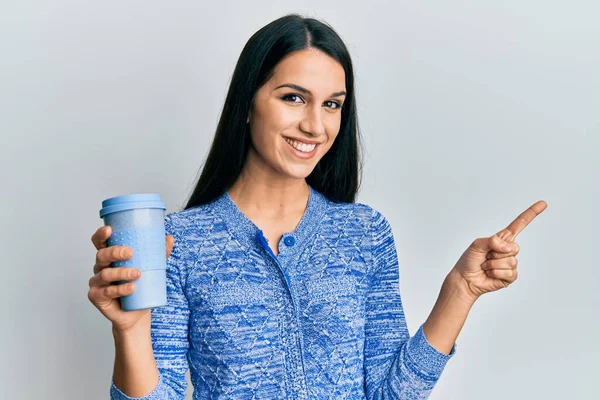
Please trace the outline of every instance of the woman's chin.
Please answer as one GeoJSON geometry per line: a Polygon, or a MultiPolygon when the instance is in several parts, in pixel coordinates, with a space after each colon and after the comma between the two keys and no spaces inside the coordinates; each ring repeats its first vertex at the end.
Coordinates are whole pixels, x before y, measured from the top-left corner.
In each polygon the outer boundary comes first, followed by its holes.
{"type": "Polygon", "coordinates": [[[291,167],[287,166],[289,167],[284,169],[286,175],[291,178],[294,179],[306,179],[312,172],[314,168],[315,167],[301,166],[291,167]]]}

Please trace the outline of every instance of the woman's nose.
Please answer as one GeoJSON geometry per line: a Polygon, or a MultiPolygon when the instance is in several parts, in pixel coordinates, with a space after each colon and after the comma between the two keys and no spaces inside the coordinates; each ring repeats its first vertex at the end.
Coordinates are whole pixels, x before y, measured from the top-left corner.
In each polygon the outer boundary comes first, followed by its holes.
{"type": "Polygon", "coordinates": [[[300,124],[300,128],[301,130],[314,136],[318,136],[325,133],[325,127],[322,118],[321,111],[322,113],[321,106],[316,109],[312,108],[307,108],[304,114],[300,124]]]}

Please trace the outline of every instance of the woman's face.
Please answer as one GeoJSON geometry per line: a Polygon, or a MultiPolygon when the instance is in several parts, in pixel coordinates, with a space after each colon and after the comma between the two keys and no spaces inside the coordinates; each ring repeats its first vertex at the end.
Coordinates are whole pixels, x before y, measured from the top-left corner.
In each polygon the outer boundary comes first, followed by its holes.
{"type": "Polygon", "coordinates": [[[304,179],[312,172],[318,162],[331,147],[339,131],[341,120],[341,107],[345,99],[345,72],[341,64],[323,52],[313,49],[304,49],[290,54],[277,65],[271,78],[257,92],[248,118],[252,143],[248,156],[253,168],[257,167],[263,172],[278,175],[283,178],[304,179]]]}

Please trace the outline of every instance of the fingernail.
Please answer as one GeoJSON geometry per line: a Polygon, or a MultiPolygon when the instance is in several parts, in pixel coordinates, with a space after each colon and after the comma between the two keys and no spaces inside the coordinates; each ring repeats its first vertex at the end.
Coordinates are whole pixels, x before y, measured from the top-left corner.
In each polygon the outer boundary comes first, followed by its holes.
{"type": "Polygon", "coordinates": [[[137,278],[141,275],[141,271],[136,269],[136,270],[131,271],[130,276],[133,278],[137,278]]]}
{"type": "Polygon", "coordinates": [[[502,250],[506,252],[510,252],[511,250],[511,246],[508,244],[503,244],[501,247],[502,250]]]}

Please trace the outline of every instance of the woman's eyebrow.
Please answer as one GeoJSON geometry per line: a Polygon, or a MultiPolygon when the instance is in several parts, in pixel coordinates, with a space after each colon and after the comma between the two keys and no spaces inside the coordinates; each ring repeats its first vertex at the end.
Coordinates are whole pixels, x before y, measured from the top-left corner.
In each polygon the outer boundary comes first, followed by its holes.
{"type": "MultiPolygon", "coordinates": [[[[274,89],[275,90],[276,90],[283,87],[288,87],[296,90],[302,93],[312,95],[310,91],[307,89],[295,84],[287,83],[279,86],[274,89]]],[[[346,92],[344,91],[338,91],[340,92],[335,92],[330,95],[330,97],[335,97],[346,96],[346,92]]]]}

